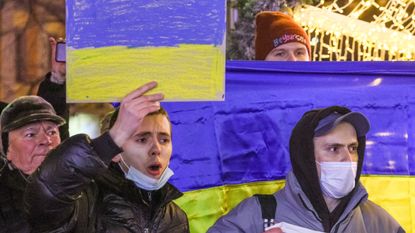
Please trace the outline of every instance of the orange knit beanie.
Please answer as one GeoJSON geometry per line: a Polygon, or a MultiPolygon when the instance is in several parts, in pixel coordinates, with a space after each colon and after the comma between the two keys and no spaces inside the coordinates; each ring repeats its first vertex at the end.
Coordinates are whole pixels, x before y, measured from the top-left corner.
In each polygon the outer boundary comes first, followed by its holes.
{"type": "Polygon", "coordinates": [[[255,56],[256,60],[264,60],[269,52],[273,49],[283,44],[291,42],[299,42],[305,45],[307,49],[309,55],[311,58],[311,50],[309,38],[307,34],[302,27],[297,24],[291,17],[283,13],[274,11],[264,11],[256,14],[256,25],[255,48],[255,56]]]}

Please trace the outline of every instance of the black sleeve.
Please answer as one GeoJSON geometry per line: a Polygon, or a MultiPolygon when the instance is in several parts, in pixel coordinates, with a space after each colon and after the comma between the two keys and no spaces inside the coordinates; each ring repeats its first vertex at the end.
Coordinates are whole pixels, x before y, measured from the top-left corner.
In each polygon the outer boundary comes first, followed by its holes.
{"type": "Polygon", "coordinates": [[[114,156],[122,152],[122,149],[117,146],[107,131],[103,134],[97,138],[92,140],[92,146],[97,154],[98,154],[105,164],[109,164],[114,156]]]}
{"type": "Polygon", "coordinates": [[[66,103],[66,84],[58,84],[54,83],[50,80],[51,76],[50,72],[45,75],[44,80],[40,84],[37,95],[43,98],[51,104],[54,108],[57,114],[66,120],[66,123],[60,127],[60,134],[62,141],[69,137],[69,107],[66,103]]]}
{"type": "Polygon", "coordinates": [[[76,210],[79,208],[77,200],[81,197],[81,193],[94,184],[93,179],[104,173],[112,158],[121,151],[112,140],[109,134],[104,134],[92,141],[87,135],[81,134],[70,137],[56,148],[50,152],[38,170],[31,176],[25,192],[24,200],[25,210],[28,214],[28,219],[34,230],[40,229],[50,231],[64,226],[67,227],[69,222],[77,221],[76,210]],[[102,150],[98,153],[93,147],[104,146],[106,151],[102,150]]]}

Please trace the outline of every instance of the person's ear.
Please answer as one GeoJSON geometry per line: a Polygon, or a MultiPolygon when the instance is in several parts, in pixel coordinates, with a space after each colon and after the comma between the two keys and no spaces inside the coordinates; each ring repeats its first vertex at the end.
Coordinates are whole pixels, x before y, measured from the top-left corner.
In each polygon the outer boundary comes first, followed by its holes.
{"type": "Polygon", "coordinates": [[[117,154],[116,156],[112,158],[112,161],[116,163],[120,162],[121,160],[121,154],[117,154]]]}

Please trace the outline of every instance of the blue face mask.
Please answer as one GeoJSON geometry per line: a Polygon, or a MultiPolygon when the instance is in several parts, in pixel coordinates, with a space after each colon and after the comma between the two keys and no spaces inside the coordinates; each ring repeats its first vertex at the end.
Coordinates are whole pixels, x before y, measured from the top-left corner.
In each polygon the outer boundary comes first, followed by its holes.
{"type": "Polygon", "coordinates": [[[136,186],[142,189],[150,191],[157,190],[158,190],[164,186],[172,175],[174,175],[174,172],[168,167],[166,168],[162,174],[159,179],[155,179],[148,176],[143,173],[132,166],[128,166],[123,159],[121,155],[121,162],[127,167],[128,167],[128,172],[125,173],[125,177],[130,180],[134,182],[136,186]]]}

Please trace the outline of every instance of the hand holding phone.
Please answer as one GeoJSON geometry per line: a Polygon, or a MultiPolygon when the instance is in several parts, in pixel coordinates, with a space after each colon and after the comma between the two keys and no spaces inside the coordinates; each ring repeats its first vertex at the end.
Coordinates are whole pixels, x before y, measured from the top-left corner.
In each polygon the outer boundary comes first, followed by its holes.
{"type": "Polygon", "coordinates": [[[53,37],[49,37],[49,41],[51,53],[51,60],[50,58],[51,64],[51,76],[50,78],[51,82],[58,84],[64,84],[66,80],[66,45],[64,39],[60,38],[59,37],[58,41],[53,37]]]}
{"type": "Polygon", "coordinates": [[[66,62],[66,43],[62,41],[58,42],[57,41],[56,47],[56,51],[55,58],[56,62],[66,62]]]}

